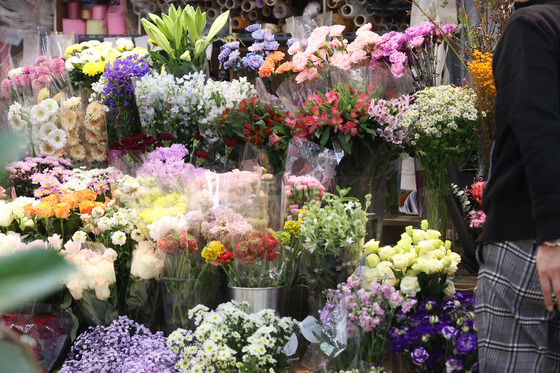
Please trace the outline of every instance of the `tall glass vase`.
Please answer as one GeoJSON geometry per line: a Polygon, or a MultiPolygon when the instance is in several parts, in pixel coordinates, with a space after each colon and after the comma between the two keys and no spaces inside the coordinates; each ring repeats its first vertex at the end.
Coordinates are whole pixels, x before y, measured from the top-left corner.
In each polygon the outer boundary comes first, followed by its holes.
{"type": "Polygon", "coordinates": [[[441,234],[442,241],[446,238],[448,221],[447,208],[444,197],[449,193],[449,186],[446,168],[441,169],[427,170],[422,171],[423,188],[420,192],[420,209],[422,218],[428,221],[430,229],[438,230],[441,234]]]}
{"type": "Polygon", "coordinates": [[[372,195],[372,203],[367,212],[371,214],[367,226],[367,235],[366,240],[373,238],[380,240],[381,238],[385,209],[386,199],[389,194],[392,197],[398,194],[398,186],[395,180],[390,176],[391,183],[388,183],[388,176],[395,168],[401,153],[383,146],[377,147],[373,153],[360,143],[353,145],[351,154],[345,154],[336,169],[336,184],[341,188],[351,188],[348,195],[359,199],[362,204],[365,202],[365,197],[368,193],[372,195]],[[387,188],[391,189],[387,194],[387,188]]]}

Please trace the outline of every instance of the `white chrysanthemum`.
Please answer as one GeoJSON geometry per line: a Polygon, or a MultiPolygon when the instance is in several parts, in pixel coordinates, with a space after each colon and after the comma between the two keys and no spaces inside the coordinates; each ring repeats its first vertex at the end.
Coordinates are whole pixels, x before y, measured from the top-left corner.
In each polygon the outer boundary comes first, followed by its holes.
{"type": "Polygon", "coordinates": [[[46,142],[53,148],[57,150],[64,148],[66,145],[67,136],[65,131],[62,130],[57,128],[51,131],[46,138],[46,142]]]}
{"type": "Polygon", "coordinates": [[[38,134],[40,139],[44,141],[46,141],[47,138],[52,131],[58,129],[53,123],[46,123],[41,126],[38,134]]]}
{"type": "Polygon", "coordinates": [[[33,106],[30,113],[32,123],[43,123],[48,122],[51,114],[50,111],[48,107],[42,103],[33,106]]]}
{"type": "Polygon", "coordinates": [[[12,129],[16,132],[21,133],[27,129],[27,122],[22,117],[21,113],[22,109],[20,103],[16,103],[11,105],[8,113],[8,120],[12,129]]]}
{"type": "Polygon", "coordinates": [[[65,67],[68,72],[72,72],[75,68],[74,64],[78,64],[80,63],[80,59],[78,57],[74,56],[72,56],[67,59],[65,63],[65,67]]]}
{"type": "Polygon", "coordinates": [[[41,104],[47,107],[47,109],[49,112],[49,116],[51,116],[55,115],[59,111],[59,107],[58,102],[53,99],[49,98],[42,100],[41,104]]]}
{"type": "Polygon", "coordinates": [[[125,233],[121,231],[115,231],[111,236],[111,240],[113,244],[119,246],[123,246],[126,242],[127,238],[125,233]]]}
{"type": "Polygon", "coordinates": [[[112,48],[112,42],[110,42],[106,41],[108,42],[103,42],[98,45],[97,48],[97,49],[102,51],[107,49],[112,48]]]}
{"type": "Polygon", "coordinates": [[[122,51],[129,51],[133,49],[134,48],[134,44],[132,41],[132,40],[125,38],[120,38],[116,40],[116,48],[122,51]]]}

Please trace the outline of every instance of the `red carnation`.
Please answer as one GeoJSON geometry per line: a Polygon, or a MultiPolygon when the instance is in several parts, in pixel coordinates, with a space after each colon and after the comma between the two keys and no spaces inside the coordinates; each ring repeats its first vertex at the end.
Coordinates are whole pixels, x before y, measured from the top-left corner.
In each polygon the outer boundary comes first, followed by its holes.
{"type": "Polygon", "coordinates": [[[209,158],[210,154],[206,152],[198,149],[196,150],[195,150],[193,154],[198,158],[205,160],[209,158]]]}
{"type": "Polygon", "coordinates": [[[160,135],[160,139],[163,141],[171,141],[173,136],[171,135],[173,134],[167,133],[163,133],[161,134],[160,135]]]}
{"type": "Polygon", "coordinates": [[[268,261],[272,261],[273,260],[277,257],[277,253],[275,251],[271,250],[267,252],[266,258],[268,261]]]}
{"type": "Polygon", "coordinates": [[[198,133],[194,135],[194,139],[197,140],[202,143],[204,141],[204,137],[200,134],[198,133]]]}
{"type": "Polygon", "coordinates": [[[160,142],[158,142],[154,144],[154,148],[158,148],[166,146],[162,143],[160,142]]]}
{"type": "Polygon", "coordinates": [[[235,138],[228,137],[224,138],[225,147],[234,147],[236,143],[236,142],[235,138]]]}

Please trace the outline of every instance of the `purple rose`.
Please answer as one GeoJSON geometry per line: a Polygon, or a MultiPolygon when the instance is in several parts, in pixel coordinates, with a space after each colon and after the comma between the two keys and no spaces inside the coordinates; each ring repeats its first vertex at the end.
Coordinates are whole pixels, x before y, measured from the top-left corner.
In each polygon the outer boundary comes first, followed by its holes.
{"type": "Polygon", "coordinates": [[[418,365],[422,365],[429,357],[429,355],[427,351],[422,347],[417,347],[411,354],[412,360],[414,364],[418,365]]]}
{"type": "Polygon", "coordinates": [[[464,355],[468,354],[475,351],[477,348],[477,338],[474,334],[470,333],[465,333],[458,338],[456,342],[456,349],[459,354],[464,355]]]}

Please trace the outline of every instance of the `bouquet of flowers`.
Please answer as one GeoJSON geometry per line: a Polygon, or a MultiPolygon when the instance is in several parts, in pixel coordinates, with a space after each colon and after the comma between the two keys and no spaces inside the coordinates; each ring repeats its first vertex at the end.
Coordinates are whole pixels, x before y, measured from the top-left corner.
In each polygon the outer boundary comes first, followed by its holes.
{"type": "Polygon", "coordinates": [[[427,194],[426,216],[431,223],[437,225],[442,234],[446,234],[447,212],[443,196],[449,189],[446,167],[451,164],[457,164],[461,166],[476,147],[476,129],[479,123],[479,114],[476,108],[476,97],[471,89],[448,86],[430,87],[418,92],[414,96],[414,102],[404,116],[402,124],[413,132],[407,145],[410,151],[417,155],[422,165],[423,187],[427,194]],[[435,194],[432,199],[429,193],[435,194]]]}
{"type": "Polygon", "coordinates": [[[373,240],[368,242],[364,247],[368,269],[364,272],[363,277],[366,284],[377,281],[388,283],[398,287],[403,294],[416,294],[419,300],[423,300],[431,296],[440,301],[445,295],[452,296],[455,291],[453,283],[448,277],[455,273],[461,260],[460,256],[451,250],[451,241],[441,241],[439,231],[428,229],[428,223],[425,219],[421,224],[422,229],[414,229],[410,226],[406,227],[406,232],[402,234],[401,239],[394,247],[389,246],[379,247],[379,242],[373,240]]]}
{"type": "Polygon", "coordinates": [[[121,38],[116,40],[116,49],[111,42],[100,42],[96,40],[92,40],[69,46],[65,51],[65,66],[75,89],[79,86],[87,88],[92,88],[93,84],[97,82],[110,64],[117,59],[136,55],[142,57],[147,54],[147,50],[139,47],[135,47],[133,42],[128,39],[121,38]]]}
{"type": "Polygon", "coordinates": [[[408,315],[399,313],[395,318],[397,324],[388,331],[391,352],[402,356],[409,372],[478,372],[477,337],[475,316],[474,312],[475,298],[473,294],[464,292],[458,292],[448,300],[439,302],[431,297],[420,302],[416,311],[408,315]]]}
{"type": "Polygon", "coordinates": [[[150,50],[153,67],[158,70],[162,67],[166,67],[170,72],[179,77],[189,72],[202,71],[207,63],[206,50],[209,44],[213,42],[215,37],[225,25],[229,16],[229,10],[219,15],[213,22],[207,34],[203,35],[206,24],[206,13],[201,12],[201,8],[194,9],[191,5],[187,5],[183,8],[171,6],[167,14],[163,14],[161,18],[155,14],[149,13],[148,15],[154,23],[145,18],[140,21],[156,47],[150,50]]]}
{"type": "Polygon", "coordinates": [[[462,211],[464,219],[471,231],[472,235],[476,239],[481,232],[486,218],[486,215],[482,209],[482,198],[485,181],[478,181],[461,190],[456,184],[451,184],[451,189],[454,196],[458,201],[462,211]]]}
{"type": "Polygon", "coordinates": [[[62,373],[91,373],[105,371],[120,373],[142,371],[149,373],[168,372],[174,371],[177,360],[175,355],[166,345],[166,338],[161,331],[154,333],[141,324],[122,316],[115,320],[108,326],[98,326],[90,328],[79,336],[73,344],[71,350],[60,371],[62,373]]]}
{"type": "Polygon", "coordinates": [[[303,206],[306,202],[315,201],[320,202],[326,191],[325,188],[319,180],[312,176],[299,176],[291,175],[287,177],[284,193],[286,198],[285,204],[289,209],[289,214],[287,214],[287,220],[297,220],[297,216],[303,206]]]}
{"type": "Polygon", "coordinates": [[[236,109],[226,109],[220,122],[226,136],[231,137],[240,137],[245,141],[254,145],[258,148],[265,150],[268,157],[267,171],[273,174],[277,174],[284,169],[284,165],[286,150],[288,146],[288,142],[291,137],[291,130],[289,126],[285,124],[285,113],[274,106],[264,102],[258,96],[254,96],[249,99],[245,99],[241,101],[236,109]]]}
{"type": "Polygon", "coordinates": [[[10,70],[7,77],[0,84],[0,91],[2,99],[15,102],[24,103],[29,100],[33,100],[34,97],[52,94],[53,96],[63,90],[67,85],[67,76],[65,70],[65,62],[63,57],[49,58],[45,56],[40,56],[36,58],[34,65],[28,65],[18,68],[10,70]]]}
{"type": "Polygon", "coordinates": [[[381,365],[385,351],[385,345],[388,332],[393,322],[395,314],[398,310],[400,315],[406,315],[416,304],[416,299],[401,295],[392,285],[373,282],[364,288],[359,278],[353,275],[346,282],[341,284],[335,289],[328,289],[327,294],[327,302],[325,306],[320,312],[320,318],[324,331],[330,327],[337,326],[337,319],[340,313],[347,318],[346,328],[348,333],[348,343],[346,349],[340,354],[334,358],[334,362],[338,369],[352,367],[353,359],[357,353],[359,369],[375,367],[381,365]]]}
{"type": "Polygon", "coordinates": [[[446,40],[451,39],[457,30],[457,25],[451,24],[440,26],[436,22],[426,21],[417,26],[410,27],[402,33],[393,31],[383,35],[381,39],[372,54],[372,63],[377,63],[382,62],[390,64],[393,75],[398,78],[403,76],[406,71],[411,71],[417,89],[422,89],[435,86],[438,74],[436,64],[437,60],[436,55],[437,47],[446,40]]]}
{"type": "Polygon", "coordinates": [[[219,305],[214,312],[203,306],[199,306],[189,311],[189,317],[194,326],[192,331],[178,329],[169,336],[167,344],[171,350],[176,353],[178,360],[176,367],[179,372],[204,371],[237,372],[250,372],[281,371],[289,367],[290,363],[283,350],[285,345],[297,328],[295,320],[288,318],[278,318],[272,310],[263,310],[255,314],[250,315],[246,313],[247,304],[240,304],[233,302],[229,302],[219,305]]]}
{"type": "Polygon", "coordinates": [[[120,58],[112,62],[105,70],[98,82],[93,84],[92,88],[94,92],[92,99],[103,103],[106,107],[108,124],[107,128],[109,143],[116,141],[125,137],[137,135],[141,132],[137,106],[134,94],[134,80],[140,78],[149,73],[150,69],[143,57],[136,55],[120,58]]]}
{"type": "Polygon", "coordinates": [[[367,209],[369,205],[371,196],[367,196],[365,205],[361,204],[357,199],[347,196],[348,190],[337,188],[338,194],[326,193],[322,198],[321,203],[316,201],[307,202],[300,213],[301,225],[299,236],[301,243],[306,276],[309,292],[310,308],[311,312],[317,312],[324,306],[325,300],[323,291],[327,289],[333,289],[350,276],[359,265],[361,257],[361,249],[366,232],[366,224],[368,217],[367,209]]]}

